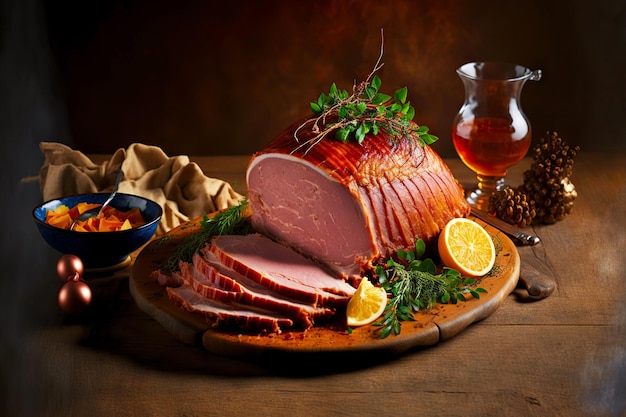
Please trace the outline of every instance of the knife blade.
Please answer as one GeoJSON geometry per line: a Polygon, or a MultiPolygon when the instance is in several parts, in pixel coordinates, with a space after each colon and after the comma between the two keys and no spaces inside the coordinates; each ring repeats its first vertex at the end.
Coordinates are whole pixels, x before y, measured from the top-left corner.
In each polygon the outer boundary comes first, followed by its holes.
{"type": "Polygon", "coordinates": [[[538,236],[531,235],[524,232],[518,228],[496,217],[492,216],[486,212],[472,207],[471,211],[473,215],[514,238],[523,245],[527,245],[531,246],[542,242],[538,236]]]}

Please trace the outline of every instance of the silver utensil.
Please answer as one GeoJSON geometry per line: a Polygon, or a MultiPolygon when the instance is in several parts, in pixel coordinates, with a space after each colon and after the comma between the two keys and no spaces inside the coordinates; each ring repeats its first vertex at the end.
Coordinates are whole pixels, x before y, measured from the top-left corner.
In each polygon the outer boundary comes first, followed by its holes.
{"type": "Polygon", "coordinates": [[[471,213],[478,218],[484,221],[492,226],[513,237],[523,245],[535,245],[541,242],[540,237],[528,234],[510,224],[483,211],[472,207],[471,213]]]}
{"type": "Polygon", "coordinates": [[[124,176],[124,172],[120,169],[115,182],[111,193],[107,199],[102,205],[102,206],[91,209],[84,212],[71,222],[70,230],[73,230],[74,226],[80,221],[85,221],[91,218],[98,217],[105,207],[109,205],[114,198],[117,192],[121,180],[124,176]]]}

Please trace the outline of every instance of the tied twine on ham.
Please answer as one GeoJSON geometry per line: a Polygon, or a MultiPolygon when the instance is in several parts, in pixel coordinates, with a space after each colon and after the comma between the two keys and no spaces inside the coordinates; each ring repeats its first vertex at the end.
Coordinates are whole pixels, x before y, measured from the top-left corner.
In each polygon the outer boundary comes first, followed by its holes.
{"type": "MultiPolygon", "coordinates": [[[[281,333],[285,329],[306,329],[318,322],[326,322],[345,307],[359,280],[376,265],[398,251],[413,248],[418,238],[432,244],[449,219],[468,216],[470,208],[463,196],[463,190],[438,154],[427,145],[423,146],[413,137],[394,139],[384,130],[368,135],[362,143],[321,140],[311,147],[304,147],[293,137],[299,123],[288,128],[267,146],[251,158],[247,171],[248,201],[254,234],[216,236],[188,263],[181,262],[180,270],[174,273],[154,272],[154,277],[167,288],[168,296],[184,309],[204,315],[215,327],[230,329],[281,333]]],[[[303,129],[300,138],[307,141],[307,131],[303,129]]]]}

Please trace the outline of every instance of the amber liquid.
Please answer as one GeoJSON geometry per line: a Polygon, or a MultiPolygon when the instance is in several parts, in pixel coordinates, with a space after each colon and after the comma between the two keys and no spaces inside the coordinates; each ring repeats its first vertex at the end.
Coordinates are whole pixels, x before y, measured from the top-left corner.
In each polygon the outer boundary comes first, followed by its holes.
{"type": "Polygon", "coordinates": [[[507,169],[519,162],[526,155],[531,143],[531,129],[526,123],[517,132],[508,120],[493,118],[475,118],[465,120],[453,127],[452,136],[455,148],[461,159],[467,166],[478,174],[486,176],[505,176],[507,169]]]}

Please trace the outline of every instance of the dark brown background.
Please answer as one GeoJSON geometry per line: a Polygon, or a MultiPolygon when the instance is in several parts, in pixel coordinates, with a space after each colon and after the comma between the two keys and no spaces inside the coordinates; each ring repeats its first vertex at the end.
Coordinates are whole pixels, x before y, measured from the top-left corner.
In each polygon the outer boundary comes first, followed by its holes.
{"type": "Polygon", "coordinates": [[[384,67],[380,72],[385,93],[406,85],[417,112],[415,120],[442,138],[434,147],[445,156],[454,155],[450,137],[451,121],[463,100],[463,87],[454,69],[471,60],[505,60],[543,71],[543,80],[526,84],[522,93],[523,108],[533,124],[535,140],[547,130],[556,130],[570,143],[583,145],[584,150],[623,149],[626,137],[623,119],[625,97],[626,15],[624,1],[521,1],[453,0],[233,1],[126,1],[102,2],[47,2],[45,17],[67,111],[68,136],[49,139],[70,143],[86,152],[109,152],[137,141],[161,146],[168,154],[251,154],[298,118],[308,115],[308,103],[335,82],[344,90],[368,76],[379,54],[381,27],[385,35],[384,67]]]}

